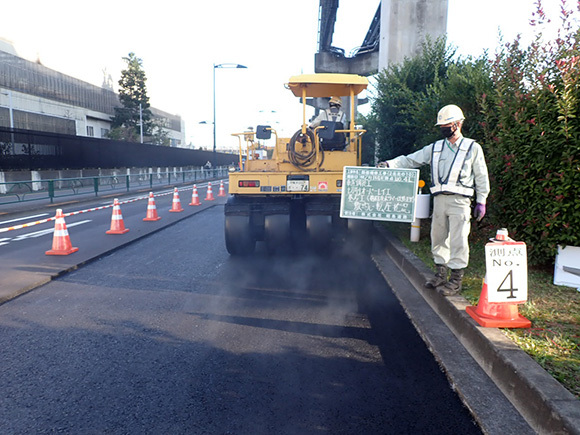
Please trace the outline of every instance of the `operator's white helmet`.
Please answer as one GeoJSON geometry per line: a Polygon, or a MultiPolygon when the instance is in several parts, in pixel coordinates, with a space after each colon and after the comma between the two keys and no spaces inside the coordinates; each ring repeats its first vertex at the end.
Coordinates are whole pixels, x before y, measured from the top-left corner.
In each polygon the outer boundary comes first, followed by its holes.
{"type": "Polygon", "coordinates": [[[462,110],[458,106],[454,105],[447,105],[440,109],[437,116],[437,126],[442,125],[448,124],[457,121],[461,121],[465,119],[462,110]]]}

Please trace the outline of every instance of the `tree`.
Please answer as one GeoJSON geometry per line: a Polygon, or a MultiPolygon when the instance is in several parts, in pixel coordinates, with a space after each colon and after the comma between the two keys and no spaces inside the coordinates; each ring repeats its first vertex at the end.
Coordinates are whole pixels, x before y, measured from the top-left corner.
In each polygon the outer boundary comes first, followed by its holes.
{"type": "Polygon", "coordinates": [[[157,145],[166,146],[170,146],[170,141],[169,134],[166,129],[167,125],[167,120],[163,118],[157,118],[151,121],[152,126],[151,131],[151,140],[153,144],[157,145]]]}
{"type": "Polygon", "coordinates": [[[150,135],[152,127],[152,117],[146,86],[146,76],[142,64],[142,60],[136,57],[135,53],[131,52],[128,56],[123,58],[128,67],[121,72],[121,78],[118,83],[120,88],[119,91],[119,97],[122,107],[115,108],[115,115],[112,119],[112,130],[108,137],[119,139],[130,140],[134,140],[140,136],[141,120],[142,117],[143,135],[150,135]]]}
{"type": "Polygon", "coordinates": [[[462,108],[467,120],[463,130],[467,136],[476,138],[480,137],[482,119],[480,97],[491,92],[492,84],[490,77],[490,69],[485,55],[480,58],[455,58],[455,49],[446,45],[445,37],[433,41],[428,38],[423,44],[421,53],[412,58],[407,58],[400,64],[394,64],[379,73],[377,80],[376,94],[369,118],[378,142],[378,159],[383,160],[415,151],[439,138],[439,132],[434,126],[437,113],[442,106],[449,104],[455,104],[462,108]]]}
{"type": "MultiPolygon", "coordinates": [[[[455,48],[446,46],[445,37],[432,41],[428,37],[422,46],[422,51],[415,57],[405,59],[401,64],[393,64],[379,73],[371,112],[368,117],[367,130],[374,132],[377,143],[377,156],[379,161],[411,153],[440,138],[439,130],[434,126],[438,110],[446,104],[455,104],[462,108],[466,121],[462,131],[468,137],[479,138],[483,137],[482,127],[484,118],[481,112],[481,97],[492,92],[489,63],[485,54],[478,59],[455,57],[455,48]]],[[[422,167],[421,179],[430,180],[429,167],[422,167]]]]}

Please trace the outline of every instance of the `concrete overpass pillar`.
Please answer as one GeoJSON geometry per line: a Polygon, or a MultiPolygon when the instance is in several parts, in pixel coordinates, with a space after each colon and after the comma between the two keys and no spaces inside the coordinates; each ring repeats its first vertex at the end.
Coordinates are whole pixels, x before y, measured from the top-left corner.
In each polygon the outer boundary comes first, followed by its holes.
{"type": "Polygon", "coordinates": [[[427,35],[434,39],[446,34],[447,26],[448,0],[381,0],[380,21],[380,31],[378,49],[369,50],[359,53],[352,57],[345,57],[344,53],[339,50],[322,50],[315,54],[315,73],[347,73],[363,75],[372,75],[387,67],[389,63],[399,63],[407,57],[411,57],[417,54],[427,35]]]}
{"type": "Polygon", "coordinates": [[[448,0],[381,0],[381,13],[379,55],[378,70],[386,68],[389,63],[401,63],[405,57],[411,57],[418,52],[427,35],[434,39],[446,34],[447,26],[448,0]]]}

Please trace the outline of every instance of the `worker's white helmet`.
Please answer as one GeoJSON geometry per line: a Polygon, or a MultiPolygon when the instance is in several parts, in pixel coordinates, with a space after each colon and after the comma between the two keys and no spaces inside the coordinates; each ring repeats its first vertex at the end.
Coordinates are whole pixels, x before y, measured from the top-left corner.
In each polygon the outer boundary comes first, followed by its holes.
{"type": "Polygon", "coordinates": [[[457,121],[461,121],[465,119],[462,110],[458,106],[454,105],[447,105],[440,109],[437,116],[437,121],[436,125],[443,125],[451,123],[457,121]]]}

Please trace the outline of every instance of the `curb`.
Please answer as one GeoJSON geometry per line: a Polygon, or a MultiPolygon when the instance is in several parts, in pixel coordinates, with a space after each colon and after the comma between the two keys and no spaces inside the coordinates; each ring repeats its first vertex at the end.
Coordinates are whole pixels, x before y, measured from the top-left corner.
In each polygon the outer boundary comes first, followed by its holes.
{"type": "MultiPolygon", "coordinates": [[[[410,282],[414,289],[447,326],[471,356],[536,433],[545,433],[580,434],[580,401],[557,381],[497,328],[486,328],[479,326],[464,310],[470,304],[461,296],[444,297],[437,292],[424,288],[423,284],[433,274],[422,261],[409,250],[393,235],[381,225],[375,225],[376,232],[373,259],[387,280],[392,281],[384,269],[384,256],[389,257],[410,282]]],[[[423,338],[433,332],[425,329],[421,321],[413,317],[413,307],[405,303],[408,297],[402,294],[397,285],[391,285],[393,291],[398,298],[420,334],[423,338]]],[[[467,407],[474,413],[474,417],[481,423],[477,409],[482,409],[478,404],[469,403],[469,394],[462,394],[461,383],[457,382],[455,386],[467,407]]],[[[444,362],[445,357],[434,343],[427,343],[438,361],[444,362]]],[[[444,367],[449,377],[453,378],[453,374],[444,367]]]]}

